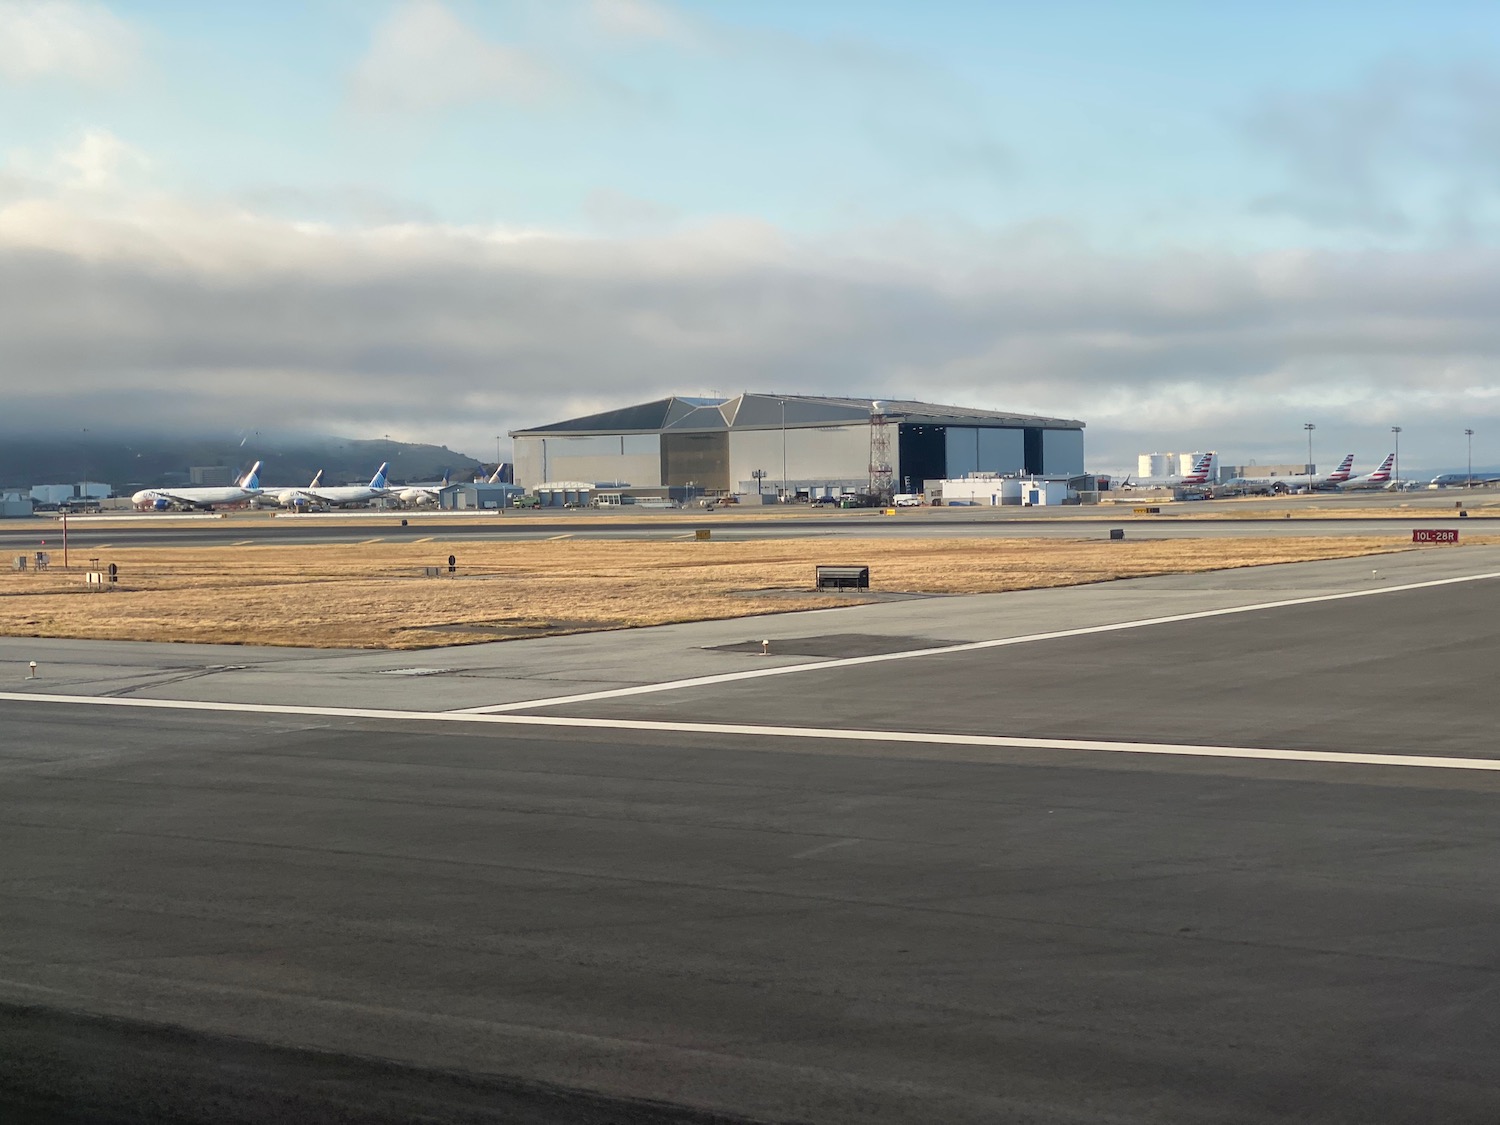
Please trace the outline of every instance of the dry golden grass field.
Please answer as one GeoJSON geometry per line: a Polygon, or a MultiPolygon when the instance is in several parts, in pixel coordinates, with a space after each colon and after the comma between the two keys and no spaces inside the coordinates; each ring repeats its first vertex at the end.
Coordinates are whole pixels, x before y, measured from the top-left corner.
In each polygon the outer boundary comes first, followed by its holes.
{"type": "Polygon", "coordinates": [[[874,591],[961,594],[1080,584],[1119,578],[1364,555],[1411,549],[1398,537],[1248,538],[1109,541],[1094,533],[1087,539],[811,539],[740,542],[579,540],[289,546],[109,549],[101,562],[119,565],[119,585],[101,592],[88,588],[75,551],[72,570],[0,574],[0,635],[401,649],[740,616],[857,603],[860,595],[813,593],[813,567],[818,564],[869,564],[874,591]],[[455,575],[445,573],[450,552],[460,561],[455,575]],[[442,564],[442,576],[425,577],[423,568],[442,564]]]}

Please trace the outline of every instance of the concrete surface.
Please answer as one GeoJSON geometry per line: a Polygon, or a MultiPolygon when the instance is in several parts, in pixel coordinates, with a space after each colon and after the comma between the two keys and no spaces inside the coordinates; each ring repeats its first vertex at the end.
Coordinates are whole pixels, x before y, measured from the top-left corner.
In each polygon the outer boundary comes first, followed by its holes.
{"type": "MultiPolygon", "coordinates": [[[[561,1091],[554,1121],[712,1119],[837,1122],[1493,1122],[1500,1114],[1493,1064],[1500,1022],[1493,996],[1500,923],[1500,772],[1396,765],[1058,751],[1026,742],[1065,737],[1498,759],[1492,681],[1500,652],[1500,579],[1491,578],[913,657],[895,641],[989,641],[1500,573],[1500,549],[1464,549],[1007,595],[939,599],[416,654],[329,653],[47,642],[46,691],[127,698],[317,701],[326,713],[189,712],[0,697],[0,1003],[0,1036],[42,1048],[0,1091],[28,1113],[57,1108],[57,1090],[83,1090],[117,1120],[143,1120],[138,1082],[82,1079],[87,1059],[123,1057],[163,1075],[185,1054],[174,1111],[193,1121],[227,1105],[243,1120],[285,1120],[286,1108],[389,1119],[410,1106],[440,1120],[498,1120],[506,1098],[561,1091]],[[517,715],[586,715],[613,723],[593,730],[462,725],[435,712],[531,700],[517,715]],[[795,672],[558,706],[546,699],[776,665],[795,672]],[[790,725],[931,732],[922,744],[778,736],[766,728],[790,725]],[[774,621],[777,640],[826,655],[721,652],[774,621]],[[631,727],[640,720],[745,724],[747,733],[631,727]],[[943,741],[955,731],[1020,736],[1012,749],[943,741]],[[404,664],[448,667],[434,676],[386,676],[404,664]],[[411,716],[363,718],[353,708],[400,706],[411,716]],[[850,643],[877,662],[840,663],[850,643]]],[[[0,663],[14,675],[31,642],[6,641],[0,663]]]]}

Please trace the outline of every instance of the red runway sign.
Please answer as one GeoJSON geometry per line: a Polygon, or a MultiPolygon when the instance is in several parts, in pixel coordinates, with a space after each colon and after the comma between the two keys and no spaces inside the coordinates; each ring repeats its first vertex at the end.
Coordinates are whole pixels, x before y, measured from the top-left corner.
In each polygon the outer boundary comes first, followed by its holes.
{"type": "Polygon", "coordinates": [[[1414,529],[1412,535],[1412,543],[1443,544],[1456,544],[1458,540],[1458,529],[1414,529]]]}

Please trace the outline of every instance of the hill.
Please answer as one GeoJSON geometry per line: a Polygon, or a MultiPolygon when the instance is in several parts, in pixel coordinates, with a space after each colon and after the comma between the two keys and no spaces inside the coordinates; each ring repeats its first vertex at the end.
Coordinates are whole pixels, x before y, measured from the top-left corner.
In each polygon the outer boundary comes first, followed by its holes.
{"type": "Polygon", "coordinates": [[[153,435],[114,436],[89,432],[64,435],[0,435],[0,487],[14,488],[46,483],[71,483],[86,479],[109,483],[117,496],[148,486],[187,483],[190,469],[199,466],[227,466],[236,477],[258,459],[263,461],[261,480],[267,486],[306,485],[320,468],[326,484],[365,483],[383,460],[390,463],[389,476],[393,483],[439,479],[445,470],[452,470],[454,480],[463,480],[481,465],[478,459],[440,446],[390,441],[311,436],[249,439],[153,435]]]}

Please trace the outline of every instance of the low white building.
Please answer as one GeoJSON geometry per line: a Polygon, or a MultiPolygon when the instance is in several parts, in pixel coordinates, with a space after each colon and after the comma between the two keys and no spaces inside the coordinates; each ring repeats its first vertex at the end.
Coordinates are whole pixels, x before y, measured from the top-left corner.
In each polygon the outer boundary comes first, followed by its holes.
{"type": "Polygon", "coordinates": [[[981,474],[958,479],[929,482],[929,494],[940,497],[944,506],[1044,506],[1061,504],[1070,498],[1068,479],[1052,478],[1003,477],[981,474]]]}

